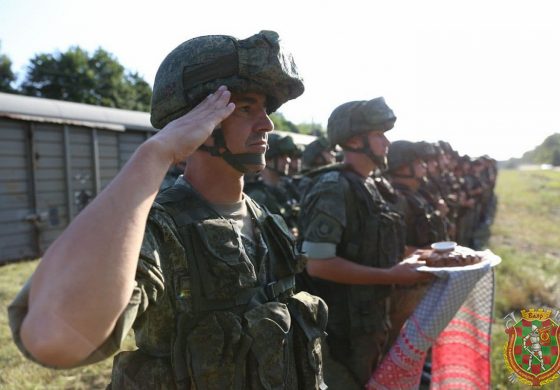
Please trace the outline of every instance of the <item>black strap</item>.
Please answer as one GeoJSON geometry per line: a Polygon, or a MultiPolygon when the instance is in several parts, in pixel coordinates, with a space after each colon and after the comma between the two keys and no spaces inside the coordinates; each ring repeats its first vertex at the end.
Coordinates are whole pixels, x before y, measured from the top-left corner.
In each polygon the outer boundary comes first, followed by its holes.
{"type": "Polygon", "coordinates": [[[217,300],[207,299],[201,297],[199,301],[200,306],[199,307],[200,312],[204,312],[229,309],[234,307],[248,304],[252,301],[255,301],[259,303],[268,302],[275,300],[283,293],[291,289],[295,288],[295,277],[292,275],[289,276],[274,282],[272,282],[264,286],[260,286],[244,290],[236,296],[230,299],[217,300]]]}
{"type": "Polygon", "coordinates": [[[247,165],[260,165],[264,166],[266,164],[265,155],[262,153],[247,153],[233,154],[227,147],[222,129],[218,127],[213,131],[212,136],[214,139],[214,146],[200,145],[199,150],[208,152],[213,156],[220,157],[237,170],[243,173],[248,173],[247,165]]]}

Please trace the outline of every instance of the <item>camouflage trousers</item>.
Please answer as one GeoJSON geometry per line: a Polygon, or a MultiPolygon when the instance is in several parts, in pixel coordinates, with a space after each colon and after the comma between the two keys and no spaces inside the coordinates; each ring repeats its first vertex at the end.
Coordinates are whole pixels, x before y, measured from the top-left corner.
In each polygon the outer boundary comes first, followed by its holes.
{"type": "Polygon", "coordinates": [[[427,291],[430,283],[425,283],[411,286],[398,286],[391,295],[390,319],[391,326],[387,332],[372,332],[346,338],[338,338],[329,334],[327,342],[323,344],[324,379],[330,390],[344,390],[363,389],[375,369],[383,359],[397,338],[402,328],[427,291]]]}

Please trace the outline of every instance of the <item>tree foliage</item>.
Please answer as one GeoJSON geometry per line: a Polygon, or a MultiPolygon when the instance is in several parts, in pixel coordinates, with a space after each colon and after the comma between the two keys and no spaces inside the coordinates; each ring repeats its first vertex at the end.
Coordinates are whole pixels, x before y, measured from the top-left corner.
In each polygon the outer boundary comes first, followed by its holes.
{"type": "Polygon", "coordinates": [[[143,111],[149,111],[151,95],[151,87],[138,74],[129,72],[108,52],[99,48],[90,56],[88,52],[78,47],[73,47],[65,52],[57,52],[53,54],[39,54],[32,58],[24,81],[21,86],[22,93],[31,96],[42,97],[110,107],[120,108],[143,111]]]}
{"type": "Polygon", "coordinates": [[[326,132],[322,125],[317,123],[301,123],[297,125],[301,132],[301,133],[315,136],[319,137],[320,136],[325,136],[326,132]]]}
{"type": "Polygon", "coordinates": [[[274,128],[278,130],[296,133],[306,134],[310,135],[319,136],[324,135],[326,132],[320,124],[316,123],[305,123],[295,124],[286,118],[282,113],[277,112],[270,115],[271,120],[274,124],[274,128]]]}
{"type": "MultiPolygon", "coordinates": [[[[5,92],[12,93],[15,91],[11,85],[15,81],[16,77],[11,68],[12,67],[12,63],[10,59],[7,55],[1,53],[0,49],[0,92],[5,92]]],[[[0,47],[1,50],[1,44],[0,47]]]]}
{"type": "Polygon", "coordinates": [[[551,135],[544,140],[542,144],[538,146],[533,150],[526,152],[520,160],[525,163],[540,164],[553,164],[555,160],[555,154],[560,152],[560,132],[555,134],[551,135]]]}
{"type": "Polygon", "coordinates": [[[300,133],[300,131],[296,125],[292,122],[286,119],[282,113],[276,112],[270,115],[271,120],[274,124],[274,128],[277,130],[286,131],[296,133],[300,133]]]}

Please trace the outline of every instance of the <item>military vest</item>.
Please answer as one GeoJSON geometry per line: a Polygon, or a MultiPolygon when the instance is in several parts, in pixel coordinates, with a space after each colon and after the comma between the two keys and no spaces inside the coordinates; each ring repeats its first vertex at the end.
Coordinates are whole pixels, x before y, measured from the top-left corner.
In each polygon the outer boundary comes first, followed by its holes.
{"type": "Polygon", "coordinates": [[[430,203],[420,194],[403,185],[397,183],[393,186],[406,198],[408,207],[405,218],[406,225],[406,244],[417,247],[425,247],[434,242],[441,241],[447,239],[445,223],[443,219],[434,209],[430,203]]]}
{"type": "Polygon", "coordinates": [[[248,257],[238,228],[235,223],[222,217],[189,186],[176,185],[159,194],[153,207],[167,212],[173,219],[186,253],[186,259],[171,259],[172,279],[167,282],[168,295],[172,301],[175,323],[168,325],[174,329],[168,362],[173,378],[173,385],[134,383],[129,386],[122,383],[114,384],[114,388],[235,389],[325,389],[322,375],[321,340],[325,334],[327,311],[325,303],[319,298],[303,292],[293,295],[294,275],[305,267],[305,258],[297,253],[293,239],[281,217],[269,213],[246,196],[246,203],[256,226],[256,236],[261,234],[267,249],[260,262],[252,260],[248,257]],[[267,273],[258,272],[258,267],[266,267],[267,273]]]}
{"type": "MultiPolygon", "coordinates": [[[[402,258],[404,251],[404,232],[401,217],[390,209],[373,182],[366,187],[362,178],[345,165],[339,164],[317,171],[322,174],[314,179],[316,184],[322,180],[333,181],[332,185],[341,186],[344,193],[346,214],[346,225],[341,241],[337,246],[337,255],[350,261],[367,266],[382,268],[388,268],[398,263],[402,258]]],[[[385,331],[390,327],[388,315],[388,299],[392,290],[392,286],[376,285],[349,285],[313,278],[313,290],[326,301],[329,307],[328,333],[345,338],[370,332],[385,331]]],[[[321,193],[310,189],[304,202],[302,209],[305,213],[306,204],[313,204],[313,197],[320,197],[321,193]]]]}
{"type": "Polygon", "coordinates": [[[244,192],[251,196],[257,197],[263,199],[261,204],[267,207],[271,213],[281,215],[289,228],[296,228],[298,220],[300,207],[299,202],[299,195],[291,183],[287,182],[281,182],[277,187],[268,185],[261,181],[255,181],[251,182],[247,182],[244,187],[244,192]]]}

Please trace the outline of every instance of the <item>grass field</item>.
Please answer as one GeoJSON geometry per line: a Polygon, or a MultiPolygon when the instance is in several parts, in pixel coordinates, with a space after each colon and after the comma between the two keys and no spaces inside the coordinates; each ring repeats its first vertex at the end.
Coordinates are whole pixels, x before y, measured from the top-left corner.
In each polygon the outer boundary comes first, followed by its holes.
{"type": "MultiPolygon", "coordinates": [[[[495,306],[495,322],[493,330],[493,350],[492,355],[493,377],[493,389],[522,389],[528,386],[509,384],[503,358],[503,347],[506,340],[502,318],[513,310],[544,307],[560,308],[560,171],[500,171],[496,192],[499,198],[498,212],[493,227],[489,247],[504,260],[496,269],[497,284],[495,306]]],[[[43,368],[24,359],[11,340],[7,321],[6,308],[35,267],[37,261],[6,265],[0,268],[0,356],[0,389],[103,389],[109,381],[111,361],[73,370],[56,371],[43,368]]],[[[558,380],[544,389],[560,389],[560,380],[558,380]]]]}
{"type": "MultiPolygon", "coordinates": [[[[546,307],[560,309],[560,171],[500,171],[496,192],[499,197],[498,212],[492,228],[492,235],[489,246],[495,253],[501,256],[503,261],[496,269],[495,323],[493,329],[492,368],[492,377],[494,388],[499,389],[529,388],[524,385],[514,385],[508,382],[503,356],[503,348],[506,341],[503,318],[509,313],[515,310],[546,307]]],[[[551,389],[560,389],[560,379],[544,388],[551,389]]]]}

